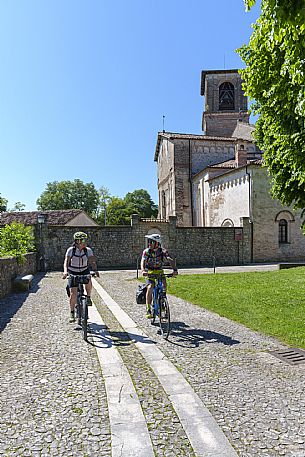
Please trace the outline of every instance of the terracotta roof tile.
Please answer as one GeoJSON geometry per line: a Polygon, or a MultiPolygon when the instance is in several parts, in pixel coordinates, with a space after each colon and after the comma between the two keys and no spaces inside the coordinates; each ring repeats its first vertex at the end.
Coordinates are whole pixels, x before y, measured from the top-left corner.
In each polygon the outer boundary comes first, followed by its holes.
{"type": "Polygon", "coordinates": [[[0,225],[4,225],[9,224],[13,222],[17,222],[22,223],[25,225],[36,225],[39,221],[37,219],[38,215],[44,215],[46,219],[47,225],[64,225],[70,221],[84,211],[75,209],[76,210],[60,210],[38,211],[34,211],[28,212],[24,211],[14,212],[0,212],[0,225]]]}

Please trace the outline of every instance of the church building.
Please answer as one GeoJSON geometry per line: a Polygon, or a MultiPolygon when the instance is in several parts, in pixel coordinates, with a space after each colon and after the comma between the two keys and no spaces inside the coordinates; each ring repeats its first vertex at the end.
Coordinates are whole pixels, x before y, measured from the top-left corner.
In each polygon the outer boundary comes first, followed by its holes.
{"type": "Polygon", "coordinates": [[[190,226],[205,227],[240,227],[242,218],[248,218],[251,225],[252,237],[252,262],[277,261],[305,261],[305,238],[301,229],[301,213],[284,206],[270,195],[270,179],[266,169],[262,165],[262,153],[253,142],[252,134],[255,127],[249,123],[249,117],[247,101],[242,88],[242,81],[237,69],[230,70],[215,70],[201,71],[201,94],[205,99],[205,106],[202,118],[202,126],[203,134],[199,135],[181,133],[159,132],[154,157],[157,164],[158,176],[159,218],[166,220],[170,216],[177,216],[177,226],[184,227],[190,226]]]}

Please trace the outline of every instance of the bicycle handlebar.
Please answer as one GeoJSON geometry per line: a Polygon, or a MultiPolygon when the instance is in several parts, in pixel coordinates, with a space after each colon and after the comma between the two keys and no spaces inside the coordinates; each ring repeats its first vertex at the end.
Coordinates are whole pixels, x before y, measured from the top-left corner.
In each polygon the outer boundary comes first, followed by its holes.
{"type": "Polygon", "coordinates": [[[78,284],[88,284],[91,277],[92,275],[93,277],[95,276],[95,272],[90,272],[89,274],[81,275],[74,275],[73,273],[69,273],[68,277],[74,278],[73,279],[75,283],[77,287],[78,284]]]}
{"type": "Polygon", "coordinates": [[[150,274],[146,272],[142,274],[144,275],[142,276],[147,276],[149,278],[157,279],[161,277],[161,278],[164,277],[174,277],[174,274],[172,273],[164,274],[166,273],[160,274],[150,274]]]}

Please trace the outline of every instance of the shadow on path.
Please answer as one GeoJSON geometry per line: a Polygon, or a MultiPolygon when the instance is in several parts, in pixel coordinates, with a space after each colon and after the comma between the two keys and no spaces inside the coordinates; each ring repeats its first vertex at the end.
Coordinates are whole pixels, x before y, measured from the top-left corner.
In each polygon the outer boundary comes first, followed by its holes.
{"type": "Polygon", "coordinates": [[[200,344],[220,343],[224,345],[230,346],[241,343],[240,341],[219,333],[213,331],[195,328],[191,328],[183,322],[172,322],[172,327],[169,339],[171,343],[179,346],[186,347],[199,347],[200,344]]]}
{"type": "Polygon", "coordinates": [[[156,344],[156,342],[147,337],[138,334],[128,333],[124,331],[113,331],[106,326],[108,325],[102,325],[90,322],[90,333],[91,337],[89,343],[93,346],[102,347],[121,346],[119,347],[129,346],[130,344],[139,342],[147,344],[156,344]],[[105,329],[108,332],[105,335],[105,329]]]}
{"type": "Polygon", "coordinates": [[[0,332],[2,332],[13,317],[21,307],[26,300],[29,295],[35,293],[40,289],[39,284],[42,278],[46,276],[46,273],[37,273],[34,277],[32,282],[32,286],[30,290],[25,292],[11,293],[5,297],[0,300],[0,332]]]}

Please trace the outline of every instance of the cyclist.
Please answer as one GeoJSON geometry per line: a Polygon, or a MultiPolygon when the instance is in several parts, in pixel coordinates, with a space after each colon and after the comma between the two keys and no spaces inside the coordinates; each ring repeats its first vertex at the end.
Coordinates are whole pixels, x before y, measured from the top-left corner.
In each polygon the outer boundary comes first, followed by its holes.
{"type": "MultiPolygon", "coordinates": [[[[175,265],[175,261],[169,256],[167,251],[161,246],[161,237],[158,233],[144,236],[148,239],[148,246],[143,252],[141,262],[141,268],[143,276],[151,275],[159,275],[164,274],[163,267],[167,261],[173,269],[173,274],[177,276],[178,271],[175,265]]],[[[151,308],[152,298],[152,293],[155,283],[154,279],[148,279],[148,283],[146,297],[146,318],[152,318],[151,308]]],[[[166,278],[162,277],[164,290],[166,290],[166,278]]]]}
{"type": "MultiPolygon", "coordinates": [[[[74,242],[72,246],[67,249],[65,256],[64,265],[63,267],[64,271],[62,276],[65,280],[69,274],[76,275],[90,275],[90,266],[95,273],[97,277],[99,277],[99,273],[97,269],[96,261],[91,248],[86,246],[87,239],[88,237],[86,233],[80,231],[74,234],[74,242]]],[[[68,277],[68,286],[70,290],[70,322],[75,322],[75,308],[77,301],[77,286],[75,286],[73,277],[68,277]]],[[[92,305],[91,297],[92,285],[91,276],[88,284],[85,284],[85,287],[87,295],[87,302],[89,306],[92,305]]]]}

